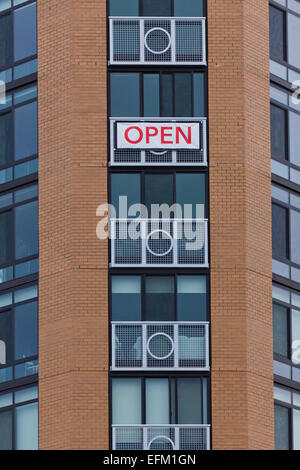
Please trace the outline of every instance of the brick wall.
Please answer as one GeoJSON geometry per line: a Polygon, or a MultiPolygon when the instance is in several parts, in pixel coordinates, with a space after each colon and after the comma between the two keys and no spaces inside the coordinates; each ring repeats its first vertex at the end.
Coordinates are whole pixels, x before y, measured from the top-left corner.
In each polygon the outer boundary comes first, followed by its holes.
{"type": "Polygon", "coordinates": [[[214,449],[273,449],[273,398],[271,272],[271,230],[270,191],[271,183],[270,160],[269,99],[269,57],[268,0],[208,0],[209,111],[210,151],[210,218],[212,377],[212,444],[214,449]]]}
{"type": "Polygon", "coordinates": [[[96,207],[107,200],[106,41],[106,1],[98,0],[38,0],[39,93],[39,190],[40,200],[39,227],[40,235],[39,342],[40,371],[39,378],[39,441],[41,449],[108,449],[108,418],[109,414],[108,395],[108,294],[107,281],[108,275],[107,242],[100,242],[96,236],[96,207]]]}

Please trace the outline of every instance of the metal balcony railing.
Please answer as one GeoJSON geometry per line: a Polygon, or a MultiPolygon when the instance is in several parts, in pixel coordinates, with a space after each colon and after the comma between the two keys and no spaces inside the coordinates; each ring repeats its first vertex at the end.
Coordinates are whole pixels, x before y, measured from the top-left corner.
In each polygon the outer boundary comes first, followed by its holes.
{"type": "Polygon", "coordinates": [[[110,118],[110,165],[127,166],[185,166],[207,166],[207,118],[163,118],[159,117],[151,118],[129,118],[110,118]],[[155,150],[125,149],[117,149],[117,122],[174,122],[178,123],[183,122],[199,123],[199,138],[200,146],[199,150],[163,150],[159,149],[155,150]]]}
{"type": "Polygon", "coordinates": [[[209,371],[209,322],[112,322],[112,370],[194,370],[209,371]]]}
{"type": "Polygon", "coordinates": [[[110,219],[111,257],[111,267],[131,267],[136,266],[153,267],[157,266],[170,267],[178,266],[183,267],[208,267],[208,221],[204,219],[118,219],[110,219]]]}
{"type": "Polygon", "coordinates": [[[201,450],[210,450],[210,425],[136,425],[132,425],[112,425],[112,444],[113,450],[201,450]]]}
{"type": "Polygon", "coordinates": [[[162,64],[177,65],[181,64],[186,65],[190,64],[195,65],[206,65],[206,19],[194,17],[189,18],[163,17],[110,17],[109,21],[110,25],[110,64],[130,64],[153,65],[162,64]]]}

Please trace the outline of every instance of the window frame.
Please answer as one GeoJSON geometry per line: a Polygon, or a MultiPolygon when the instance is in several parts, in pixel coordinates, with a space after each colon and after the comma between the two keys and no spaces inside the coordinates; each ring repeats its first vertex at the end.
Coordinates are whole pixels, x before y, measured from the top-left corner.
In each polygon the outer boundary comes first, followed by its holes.
{"type": "MultiPolygon", "coordinates": [[[[137,18],[143,16],[143,0],[138,0],[138,14],[137,18]]],[[[206,17],[207,15],[207,4],[206,0],[203,0],[203,17],[206,17]]],[[[175,17],[174,14],[174,0],[171,0],[171,17],[175,17]]],[[[111,16],[110,13],[110,0],[107,0],[107,7],[108,17],[111,16]]],[[[197,17],[195,16],[195,18],[199,18],[197,17]]]]}
{"type": "MultiPolygon", "coordinates": [[[[207,273],[203,273],[192,271],[192,274],[185,271],[184,272],[176,271],[175,273],[171,271],[159,272],[156,269],[155,272],[136,273],[131,271],[126,273],[122,270],[121,273],[117,272],[109,272],[109,317],[110,331],[111,329],[111,322],[113,321],[112,302],[112,280],[114,276],[140,276],[141,288],[140,294],[141,298],[141,319],[138,321],[145,322],[150,322],[146,318],[146,277],[169,277],[174,279],[174,319],[169,321],[170,323],[178,321],[178,277],[185,276],[205,277],[206,283],[206,320],[198,320],[201,321],[205,321],[209,322],[210,320],[209,297],[210,287],[209,283],[210,279],[207,273]]],[[[110,333],[110,339],[111,337],[111,331],[110,333]]]]}
{"type": "Polygon", "coordinates": [[[139,110],[139,116],[131,116],[143,121],[143,118],[150,118],[155,116],[144,117],[144,89],[143,76],[147,74],[149,75],[158,74],[159,76],[159,91],[160,89],[159,104],[160,116],[157,117],[165,118],[167,117],[175,120],[181,118],[185,118],[182,116],[175,116],[175,93],[172,94],[172,102],[173,114],[170,116],[161,116],[162,112],[162,103],[161,84],[162,80],[161,77],[163,74],[172,75],[172,87],[174,92],[175,80],[175,73],[191,73],[191,90],[192,112],[192,116],[185,116],[186,119],[194,117],[195,118],[205,118],[208,114],[208,86],[207,67],[186,67],[185,69],[176,67],[167,67],[163,68],[151,67],[151,70],[125,66],[121,68],[117,66],[115,67],[110,67],[108,71],[108,84],[107,88],[108,104],[108,120],[113,117],[117,120],[119,118],[130,117],[128,116],[113,116],[111,109],[111,74],[116,73],[134,73],[139,74],[140,97],[139,110]],[[194,89],[194,74],[202,74],[204,78],[204,86],[203,95],[204,101],[203,105],[204,111],[204,116],[194,116],[195,112],[194,89]]]}
{"type": "Polygon", "coordinates": [[[300,411],[300,406],[294,405],[293,402],[293,393],[297,393],[300,397],[300,390],[298,390],[292,389],[277,383],[275,383],[275,387],[283,390],[291,392],[291,399],[292,403],[289,403],[281,401],[275,398],[274,399],[274,405],[277,405],[288,409],[289,411],[288,418],[289,416],[289,426],[288,424],[289,432],[288,440],[289,442],[289,450],[293,450],[294,435],[293,426],[293,411],[294,409],[300,411]]]}
{"type": "MultiPolygon", "coordinates": [[[[3,412],[10,411],[12,412],[12,450],[16,450],[16,409],[30,404],[38,404],[38,397],[33,399],[23,401],[19,403],[15,403],[15,392],[21,391],[35,387],[38,387],[38,382],[36,381],[31,384],[24,386],[18,387],[14,387],[11,389],[7,389],[3,391],[0,391],[0,396],[5,394],[12,393],[12,398],[13,404],[0,408],[0,415],[2,411],[3,412]]],[[[38,394],[38,389],[37,392],[38,394]]]]}
{"type": "Polygon", "coordinates": [[[291,14],[295,16],[300,19],[300,14],[296,13],[295,11],[290,9],[271,0],[269,0],[269,5],[276,9],[284,12],[285,16],[285,29],[284,33],[285,35],[284,42],[285,56],[286,60],[282,60],[275,58],[271,57],[271,53],[270,56],[270,60],[272,60],[282,65],[283,65],[296,72],[300,72],[300,68],[298,68],[289,63],[288,58],[289,60],[289,37],[288,30],[289,32],[288,19],[288,14],[291,14]]]}
{"type": "MultiPolygon", "coordinates": [[[[23,3],[15,6],[13,6],[13,2],[11,3],[11,7],[7,9],[0,11],[0,17],[10,15],[10,60],[8,64],[0,68],[0,74],[6,71],[11,70],[13,75],[14,67],[18,66],[37,59],[37,50],[35,54],[34,54],[18,61],[14,61],[14,13],[15,11],[35,3],[37,9],[37,0],[28,0],[23,3]]],[[[12,80],[9,81],[10,85],[20,80],[23,80],[23,77],[19,79],[15,79],[12,75],[12,80]]],[[[37,74],[34,72],[29,75],[26,75],[26,78],[37,74]]],[[[36,29],[36,45],[37,43],[37,27],[36,29]]]]}
{"type": "MultiPolygon", "coordinates": [[[[188,378],[200,379],[201,388],[202,392],[201,397],[201,405],[202,421],[204,421],[204,412],[206,411],[207,423],[196,423],[200,425],[205,424],[209,425],[211,420],[210,383],[209,374],[193,374],[185,373],[183,376],[182,373],[168,374],[164,373],[160,375],[147,373],[143,374],[139,373],[134,375],[130,373],[124,374],[125,373],[111,374],[109,384],[110,392],[110,397],[112,397],[112,386],[113,379],[140,379],[141,383],[141,422],[140,426],[146,425],[146,379],[168,379],[169,399],[169,419],[170,423],[165,424],[170,426],[178,424],[178,387],[177,380],[180,379],[190,379],[188,378]],[[204,408],[204,404],[203,387],[205,383],[203,379],[206,379],[207,395],[206,393],[207,402],[207,406],[206,410],[204,408]],[[175,383],[175,403],[172,403],[172,383],[175,383]],[[172,406],[174,406],[175,416],[172,423],[172,406]]],[[[110,428],[113,424],[112,422],[113,408],[113,402],[111,398],[110,403],[110,428]]]]}
{"type": "MultiPolygon", "coordinates": [[[[8,384],[12,384],[11,386],[17,383],[30,383],[36,381],[37,374],[33,374],[28,376],[20,377],[16,378],[15,367],[19,365],[24,364],[31,361],[38,361],[38,344],[37,347],[37,354],[20,359],[16,360],[15,359],[15,307],[23,306],[30,303],[37,302],[37,316],[38,314],[38,296],[18,302],[14,302],[14,293],[19,290],[33,286],[37,285],[37,281],[33,281],[23,284],[15,288],[3,291],[1,289],[0,295],[12,293],[13,296],[11,304],[0,308],[0,315],[5,312],[9,311],[12,316],[12,352],[13,360],[4,364],[0,364],[0,371],[8,368],[12,368],[12,379],[7,381],[0,382],[0,391],[9,389],[8,384]]],[[[37,317],[37,332],[38,330],[38,315],[37,317]]]]}

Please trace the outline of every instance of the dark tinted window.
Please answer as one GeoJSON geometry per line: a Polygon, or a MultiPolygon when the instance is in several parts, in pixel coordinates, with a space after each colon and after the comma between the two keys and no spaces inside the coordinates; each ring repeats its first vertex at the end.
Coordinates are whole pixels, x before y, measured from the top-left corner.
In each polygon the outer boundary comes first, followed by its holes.
{"type": "Polygon", "coordinates": [[[12,157],[12,113],[8,113],[0,116],[0,165],[4,165],[11,161],[12,157]]]}
{"type": "Polygon", "coordinates": [[[142,0],[142,15],[145,16],[171,16],[172,12],[171,7],[171,0],[142,0]]]}
{"type": "Polygon", "coordinates": [[[10,410],[8,411],[1,411],[0,414],[0,450],[11,450],[12,448],[12,411],[10,410]]]}
{"type": "Polygon", "coordinates": [[[5,264],[10,262],[12,258],[12,212],[6,212],[0,214],[0,264],[5,264]]]}
{"type": "Polygon", "coordinates": [[[275,304],[273,304],[273,334],[274,348],[274,352],[283,356],[288,357],[288,308],[275,304]]]}
{"type": "Polygon", "coordinates": [[[200,17],[204,16],[203,5],[203,0],[174,0],[174,16],[183,17],[187,17],[191,16],[200,17]]]}
{"type": "Polygon", "coordinates": [[[151,213],[151,204],[167,204],[170,206],[173,204],[174,200],[173,175],[167,174],[145,174],[145,204],[148,210],[149,217],[151,213]]]}
{"type": "Polygon", "coordinates": [[[161,116],[164,117],[169,117],[173,116],[173,78],[172,74],[162,74],[161,79],[161,91],[162,89],[161,96],[161,116]]]}
{"type": "Polygon", "coordinates": [[[3,365],[9,363],[13,360],[12,353],[12,314],[10,310],[6,312],[1,312],[0,315],[0,365],[3,365]]]}
{"type": "Polygon", "coordinates": [[[112,321],[137,321],[141,320],[141,280],[140,276],[112,276],[112,321]]]}
{"type": "Polygon", "coordinates": [[[289,450],[289,412],[288,408],[282,407],[284,406],[275,405],[275,413],[274,417],[275,423],[275,450],[289,450]]]}
{"type": "MultiPolygon", "coordinates": [[[[198,378],[183,378],[185,379],[178,378],[177,381],[178,409],[178,424],[198,424],[203,422],[202,411],[202,393],[201,380],[198,378]]],[[[204,406],[206,407],[206,403],[204,406]]]]}
{"type": "Polygon", "coordinates": [[[15,255],[16,259],[24,258],[25,257],[29,257],[38,253],[38,203],[39,202],[35,201],[21,206],[16,207],[15,212],[15,255]]]}
{"type": "Polygon", "coordinates": [[[8,65],[10,61],[10,49],[11,45],[10,36],[10,31],[11,19],[10,15],[8,15],[0,17],[0,67],[4,67],[8,65]]]}
{"type": "Polygon", "coordinates": [[[145,290],[146,306],[146,321],[175,321],[175,303],[174,292],[175,290],[173,277],[159,277],[147,277],[146,280],[145,290]]]}
{"type": "Polygon", "coordinates": [[[110,16],[138,16],[139,10],[139,0],[110,0],[110,16]]]}
{"type": "Polygon", "coordinates": [[[286,33],[285,22],[285,13],[277,8],[270,6],[270,52],[271,58],[281,60],[286,60],[286,54],[285,37],[286,33]]]}
{"type": "Polygon", "coordinates": [[[287,159],[286,142],[287,117],[287,112],[284,110],[274,105],[271,105],[271,149],[272,157],[276,157],[282,159],[287,159]]]}
{"type": "Polygon", "coordinates": [[[37,302],[31,302],[14,308],[15,318],[15,360],[17,360],[36,355],[37,353],[37,344],[38,340],[37,329],[37,302]]]}
{"type": "Polygon", "coordinates": [[[36,54],[36,3],[25,6],[19,9],[15,10],[14,17],[14,55],[15,61],[21,60],[25,58],[36,54]]]}
{"type": "Polygon", "coordinates": [[[185,275],[177,277],[177,299],[178,321],[207,321],[206,289],[206,278],[203,276],[189,276],[185,275]]]}
{"type": "Polygon", "coordinates": [[[192,106],[192,78],[191,74],[187,73],[177,73],[174,78],[175,82],[175,116],[180,117],[187,117],[193,115],[192,106]]]}
{"type": "Polygon", "coordinates": [[[180,173],[176,175],[176,202],[182,206],[182,212],[184,209],[184,205],[187,204],[192,205],[192,212],[191,217],[196,217],[203,218],[205,210],[204,208],[205,204],[205,196],[206,190],[205,186],[206,178],[204,174],[194,173],[196,174],[186,173],[180,173]],[[196,214],[196,205],[202,205],[202,214],[196,214]]]}
{"type": "MultiPolygon", "coordinates": [[[[119,217],[119,201],[120,196],[127,196],[127,205],[129,209],[131,205],[141,203],[140,174],[111,174],[111,204],[115,207],[116,211],[116,216],[119,217]]],[[[125,213],[122,217],[126,217],[125,213]]]]}
{"type": "Polygon", "coordinates": [[[37,154],[37,104],[38,103],[34,102],[15,109],[15,159],[17,160],[21,159],[37,154]]]}
{"type": "Polygon", "coordinates": [[[281,257],[288,258],[288,211],[287,209],[276,204],[272,204],[272,236],[273,254],[281,257]]]}
{"type": "Polygon", "coordinates": [[[140,116],[140,75],[137,73],[111,73],[111,117],[136,117],[140,116]]]}

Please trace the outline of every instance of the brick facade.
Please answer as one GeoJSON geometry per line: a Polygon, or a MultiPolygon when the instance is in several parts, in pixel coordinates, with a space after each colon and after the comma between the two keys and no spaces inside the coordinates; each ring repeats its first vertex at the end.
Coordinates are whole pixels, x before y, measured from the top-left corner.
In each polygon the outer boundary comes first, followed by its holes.
{"type": "Polygon", "coordinates": [[[208,0],[208,43],[210,167],[210,224],[211,292],[212,418],[212,445],[214,449],[270,449],[274,447],[273,426],[272,306],[271,301],[271,194],[269,107],[269,72],[268,0],[228,0],[222,1],[208,0]]]}
{"type": "Polygon", "coordinates": [[[39,377],[39,449],[108,449],[108,418],[109,414],[108,391],[109,344],[108,337],[108,255],[107,242],[100,242],[96,236],[96,207],[107,200],[107,185],[106,32],[106,1],[88,0],[81,2],[70,0],[38,0],[39,89],[39,186],[40,208],[39,230],[40,234],[39,341],[40,372],[39,377]]]}
{"type": "MultiPolygon", "coordinates": [[[[40,234],[39,340],[39,449],[107,449],[109,445],[109,410],[108,387],[109,353],[108,310],[108,246],[96,238],[96,206],[107,201],[107,163],[106,2],[102,0],[38,0],[39,92],[39,166],[40,234]]],[[[210,203],[212,413],[212,445],[214,449],[273,449],[273,381],[272,358],[270,161],[269,122],[268,0],[208,0],[210,203]]]]}

